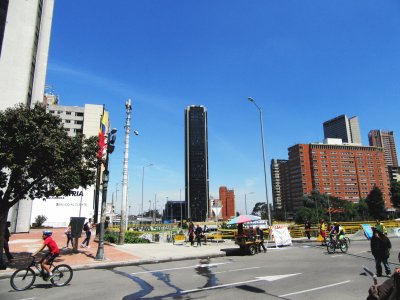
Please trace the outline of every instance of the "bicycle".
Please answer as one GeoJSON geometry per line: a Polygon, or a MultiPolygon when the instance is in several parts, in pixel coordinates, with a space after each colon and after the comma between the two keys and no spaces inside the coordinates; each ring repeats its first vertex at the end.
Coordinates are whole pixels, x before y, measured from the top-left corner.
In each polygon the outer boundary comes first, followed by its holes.
{"type": "MultiPolygon", "coordinates": [[[[32,260],[28,267],[24,268],[17,269],[13,274],[10,280],[10,283],[13,289],[17,291],[21,291],[29,289],[34,283],[37,276],[42,277],[44,281],[49,281],[49,275],[46,271],[41,268],[40,261],[36,261],[34,257],[32,257],[32,260]]],[[[54,267],[52,272],[54,276],[50,280],[53,286],[59,287],[67,285],[71,280],[73,276],[73,271],[71,267],[66,264],[62,264],[54,266],[52,261],[50,264],[50,268],[54,267]]]]}
{"type": "Polygon", "coordinates": [[[346,236],[344,236],[343,239],[345,240],[348,245],[349,247],[350,245],[350,239],[346,236]]]}
{"type": "Polygon", "coordinates": [[[329,242],[327,242],[327,250],[329,254],[332,254],[336,252],[336,249],[340,249],[342,253],[347,253],[349,245],[348,244],[345,238],[340,239],[337,237],[335,238],[331,238],[329,242]]]}

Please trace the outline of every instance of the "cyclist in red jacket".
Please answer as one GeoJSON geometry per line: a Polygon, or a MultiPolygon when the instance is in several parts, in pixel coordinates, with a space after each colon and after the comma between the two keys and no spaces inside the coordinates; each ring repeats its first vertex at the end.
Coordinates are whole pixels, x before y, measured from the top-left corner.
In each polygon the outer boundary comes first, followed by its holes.
{"type": "Polygon", "coordinates": [[[50,270],[50,265],[59,254],[59,249],[56,243],[52,238],[52,232],[48,230],[44,230],[43,233],[42,237],[44,241],[43,242],[42,246],[36,251],[32,254],[32,258],[33,257],[43,250],[47,246],[49,251],[41,260],[41,265],[42,269],[46,270],[49,275],[49,279],[53,276],[52,272],[50,270]]]}

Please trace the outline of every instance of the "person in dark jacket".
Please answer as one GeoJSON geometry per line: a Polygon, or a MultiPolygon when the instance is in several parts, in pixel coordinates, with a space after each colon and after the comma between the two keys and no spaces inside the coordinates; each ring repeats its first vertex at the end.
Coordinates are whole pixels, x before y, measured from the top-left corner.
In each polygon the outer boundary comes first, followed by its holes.
{"type": "Polygon", "coordinates": [[[197,243],[197,246],[201,246],[201,240],[203,236],[203,231],[202,229],[198,224],[195,230],[196,239],[197,243]]]}
{"type": "Polygon", "coordinates": [[[9,262],[10,261],[13,259],[13,257],[9,250],[9,239],[11,235],[9,229],[9,228],[11,224],[9,221],[7,221],[5,230],[4,241],[4,251],[6,256],[9,262]]]}
{"type": "Polygon", "coordinates": [[[310,240],[311,234],[311,223],[307,220],[305,223],[304,227],[305,231],[305,233],[308,239],[310,240]]]}
{"type": "Polygon", "coordinates": [[[262,229],[257,226],[256,229],[256,233],[260,241],[259,246],[259,250],[258,248],[259,253],[261,251],[261,247],[262,247],[265,254],[266,250],[266,247],[264,245],[264,233],[262,229]]]}
{"type": "Polygon", "coordinates": [[[389,254],[390,256],[391,243],[388,237],[378,230],[373,227],[373,235],[371,239],[371,251],[375,259],[376,267],[376,273],[377,277],[382,276],[382,263],[385,269],[386,275],[391,275],[391,270],[388,262],[389,254]]]}

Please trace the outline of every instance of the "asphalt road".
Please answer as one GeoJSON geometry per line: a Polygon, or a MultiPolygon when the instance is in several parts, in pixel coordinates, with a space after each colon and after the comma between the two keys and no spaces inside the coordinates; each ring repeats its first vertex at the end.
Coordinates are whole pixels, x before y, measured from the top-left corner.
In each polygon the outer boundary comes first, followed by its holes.
{"type": "MultiPolygon", "coordinates": [[[[229,256],[205,260],[193,260],[96,270],[76,271],[70,284],[66,287],[56,288],[38,278],[31,290],[20,292],[13,291],[7,279],[0,280],[0,299],[20,300],[49,299],[208,299],[342,299],[365,299],[372,280],[362,269],[363,264],[374,272],[375,266],[369,248],[369,241],[353,241],[347,254],[340,253],[328,254],[325,247],[320,247],[313,244],[295,244],[291,247],[269,249],[267,253],[261,253],[254,256],[243,256],[235,249],[228,251],[229,256]]],[[[390,261],[392,268],[399,266],[397,255],[400,248],[400,238],[391,239],[393,247],[390,261]]],[[[379,278],[380,283],[387,278],[379,278]]]]}

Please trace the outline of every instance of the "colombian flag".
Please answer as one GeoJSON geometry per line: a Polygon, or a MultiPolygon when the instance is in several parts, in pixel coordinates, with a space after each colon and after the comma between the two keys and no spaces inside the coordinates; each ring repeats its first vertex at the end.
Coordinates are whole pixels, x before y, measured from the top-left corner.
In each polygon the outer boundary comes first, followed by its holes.
{"type": "Polygon", "coordinates": [[[102,159],[103,155],[106,150],[107,146],[106,141],[106,136],[108,125],[108,113],[104,111],[103,115],[102,116],[100,124],[100,128],[98,136],[98,143],[99,147],[98,156],[99,159],[102,159]]]}

